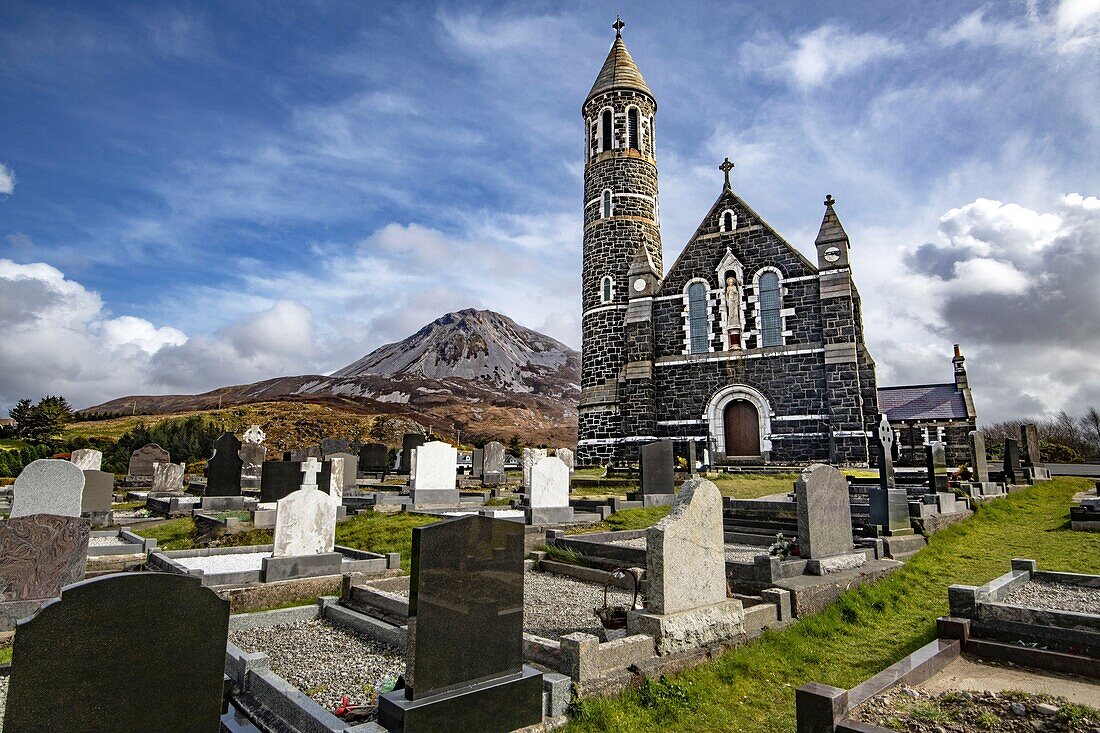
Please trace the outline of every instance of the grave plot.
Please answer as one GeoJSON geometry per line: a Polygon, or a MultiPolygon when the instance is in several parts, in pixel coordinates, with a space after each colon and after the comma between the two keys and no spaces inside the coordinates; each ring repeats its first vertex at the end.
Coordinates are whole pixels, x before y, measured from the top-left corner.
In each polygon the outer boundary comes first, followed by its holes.
{"type": "Polygon", "coordinates": [[[294,580],[352,573],[375,575],[400,568],[400,557],[396,552],[386,555],[337,546],[334,553],[311,556],[301,556],[293,563],[280,563],[281,558],[273,558],[274,545],[250,546],[151,552],[148,561],[149,568],[159,571],[201,577],[203,585],[224,588],[287,580],[294,580]]]}
{"type": "Polygon", "coordinates": [[[3,728],[3,722],[6,704],[7,695],[9,684],[9,678],[7,674],[0,673],[0,732],[3,728]]]}
{"type": "Polygon", "coordinates": [[[129,526],[114,530],[93,531],[89,537],[87,572],[92,575],[107,572],[116,572],[135,569],[145,562],[149,553],[157,548],[157,540],[143,538],[133,533],[129,526]]]}

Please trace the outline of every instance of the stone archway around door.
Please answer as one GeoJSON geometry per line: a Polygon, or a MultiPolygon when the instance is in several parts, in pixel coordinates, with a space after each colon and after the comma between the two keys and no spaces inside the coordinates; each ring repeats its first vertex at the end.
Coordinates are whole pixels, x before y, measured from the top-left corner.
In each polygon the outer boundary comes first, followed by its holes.
{"type": "Polygon", "coordinates": [[[716,460],[743,458],[767,459],[771,449],[770,435],[772,410],[769,403],[762,393],[746,385],[736,384],[727,386],[715,392],[707,406],[706,419],[714,446],[716,460]],[[738,444],[731,447],[751,450],[754,446],[756,453],[740,456],[736,456],[727,450],[727,439],[734,437],[727,434],[726,418],[728,414],[736,416],[738,423],[738,444]],[[755,411],[757,438],[755,445],[749,440],[748,431],[751,426],[752,414],[750,410],[755,411]],[[747,404],[736,405],[738,402],[747,404]]]}

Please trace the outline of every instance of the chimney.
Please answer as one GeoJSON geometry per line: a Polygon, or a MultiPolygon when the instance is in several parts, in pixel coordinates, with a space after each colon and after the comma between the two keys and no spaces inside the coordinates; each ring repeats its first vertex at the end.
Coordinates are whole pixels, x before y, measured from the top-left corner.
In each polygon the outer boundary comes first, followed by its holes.
{"type": "Polygon", "coordinates": [[[972,418],[976,419],[976,412],[966,370],[964,363],[965,359],[961,353],[960,344],[954,344],[954,354],[952,361],[954,368],[954,376],[956,387],[962,394],[968,414],[972,418]]]}

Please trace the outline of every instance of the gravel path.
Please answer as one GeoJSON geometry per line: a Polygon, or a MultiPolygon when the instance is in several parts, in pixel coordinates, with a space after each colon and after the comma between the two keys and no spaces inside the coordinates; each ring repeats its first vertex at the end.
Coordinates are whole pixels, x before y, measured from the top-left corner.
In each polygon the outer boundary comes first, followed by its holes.
{"type": "MultiPolygon", "coordinates": [[[[130,544],[116,536],[113,537],[89,537],[89,547],[97,547],[120,546],[130,544]]],[[[140,549],[140,545],[135,545],[136,548],[140,549]]]]}
{"type": "Polygon", "coordinates": [[[1100,614],[1100,588],[1088,588],[1063,583],[1036,581],[1030,581],[1004,598],[1001,602],[1011,605],[1094,614],[1100,614]]]}
{"type": "Polygon", "coordinates": [[[241,572],[262,569],[262,558],[271,556],[270,552],[244,553],[217,555],[173,558],[174,561],[189,569],[202,570],[207,573],[241,572]]]}
{"type": "MultiPolygon", "coordinates": [[[[762,546],[739,544],[725,544],[725,551],[726,560],[732,562],[753,562],[753,558],[758,555],[767,554],[767,548],[762,546]]],[[[609,544],[637,549],[646,549],[647,541],[645,537],[611,541],[609,544]]]]}
{"type": "Polygon", "coordinates": [[[343,627],[320,620],[311,620],[260,628],[230,631],[229,640],[248,652],[265,652],[270,658],[273,671],[301,690],[331,712],[344,694],[354,703],[367,703],[374,690],[384,679],[402,674],[405,668],[405,657],[400,651],[343,627]]]}

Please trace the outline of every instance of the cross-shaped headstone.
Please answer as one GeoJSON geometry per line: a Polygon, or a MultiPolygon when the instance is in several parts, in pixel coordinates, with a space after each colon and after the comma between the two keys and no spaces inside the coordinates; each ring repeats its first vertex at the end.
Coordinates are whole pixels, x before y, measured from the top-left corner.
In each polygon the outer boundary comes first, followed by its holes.
{"type": "Polygon", "coordinates": [[[616,22],[612,26],[616,31],[617,37],[621,37],[621,32],[622,28],[626,25],[617,14],[616,22]]]}
{"type": "Polygon", "coordinates": [[[730,177],[730,172],[735,166],[727,156],[719,167],[720,170],[724,173],[725,179],[725,188],[731,188],[730,177]]]}
{"type": "Polygon", "coordinates": [[[303,476],[302,483],[302,487],[317,487],[317,476],[323,468],[321,464],[316,458],[310,457],[302,462],[301,469],[303,476]]]}
{"type": "Polygon", "coordinates": [[[874,434],[878,456],[880,486],[885,489],[895,488],[894,473],[892,462],[892,454],[894,439],[893,431],[889,424],[886,413],[882,413],[878,423],[875,427],[874,434]]]}
{"type": "Polygon", "coordinates": [[[826,198],[823,204],[828,207],[832,207],[836,202],[834,198],[833,198],[831,194],[827,194],[826,198]]]}

